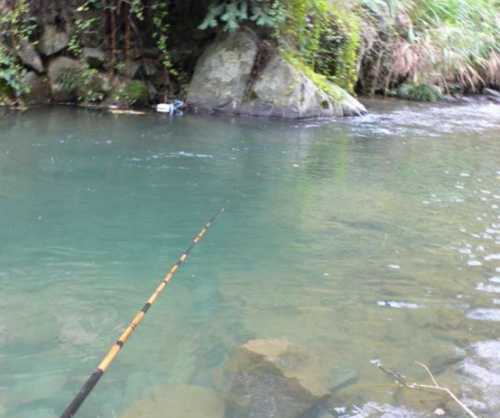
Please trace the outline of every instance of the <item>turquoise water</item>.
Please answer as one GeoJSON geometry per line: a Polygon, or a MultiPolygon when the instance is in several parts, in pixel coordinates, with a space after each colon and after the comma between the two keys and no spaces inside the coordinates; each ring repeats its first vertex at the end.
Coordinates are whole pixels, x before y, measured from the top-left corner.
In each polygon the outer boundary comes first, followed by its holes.
{"type": "MultiPolygon", "coordinates": [[[[500,403],[500,222],[500,107],[489,104],[441,107],[372,102],[370,116],[333,122],[288,124],[254,119],[224,119],[187,116],[173,120],[154,114],[143,116],[114,115],[67,108],[49,108],[2,115],[0,124],[0,416],[34,418],[57,417],[195,233],[222,205],[226,210],[150,313],[77,415],[82,418],[121,417],[159,388],[172,388],[174,394],[187,385],[217,390],[217,374],[231,350],[251,339],[283,338],[315,354],[331,377],[345,374],[356,376],[332,394],[337,409],[328,412],[345,416],[428,416],[438,404],[448,406],[453,417],[461,415],[447,403],[426,404],[424,395],[403,393],[370,362],[376,359],[418,381],[426,379],[413,360],[430,364],[440,380],[461,395],[483,417],[499,417],[500,403]]],[[[174,408],[153,416],[181,417],[174,408]]],[[[203,401],[193,404],[204,411],[203,401]]]]}

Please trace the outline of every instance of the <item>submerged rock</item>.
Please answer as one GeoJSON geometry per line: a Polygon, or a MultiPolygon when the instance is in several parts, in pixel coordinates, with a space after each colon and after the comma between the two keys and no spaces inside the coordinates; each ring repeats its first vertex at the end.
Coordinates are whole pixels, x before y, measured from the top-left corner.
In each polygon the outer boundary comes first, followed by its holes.
{"type": "Polygon", "coordinates": [[[187,385],[166,385],[156,389],[148,396],[132,405],[121,418],[163,418],[167,417],[178,418],[224,418],[224,403],[220,397],[212,390],[204,387],[187,385]]]}
{"type": "Polygon", "coordinates": [[[69,43],[69,35],[66,31],[62,31],[54,25],[47,25],[44,27],[44,31],[38,45],[38,48],[41,53],[46,56],[50,56],[55,54],[61,51],[67,47],[69,43]]]}
{"type": "Polygon", "coordinates": [[[226,401],[226,416],[242,418],[248,417],[257,418],[269,418],[273,417],[288,418],[297,418],[302,416],[329,395],[327,384],[327,377],[321,367],[319,361],[301,349],[288,343],[284,340],[252,340],[237,348],[231,355],[224,365],[222,386],[226,401]]]}
{"type": "Polygon", "coordinates": [[[302,70],[285,59],[276,51],[259,50],[259,40],[255,34],[247,29],[218,39],[207,49],[198,61],[193,77],[188,89],[187,102],[197,109],[227,113],[286,118],[290,119],[305,118],[360,115],[367,112],[364,106],[338,86],[323,80],[321,87],[302,70]]]}

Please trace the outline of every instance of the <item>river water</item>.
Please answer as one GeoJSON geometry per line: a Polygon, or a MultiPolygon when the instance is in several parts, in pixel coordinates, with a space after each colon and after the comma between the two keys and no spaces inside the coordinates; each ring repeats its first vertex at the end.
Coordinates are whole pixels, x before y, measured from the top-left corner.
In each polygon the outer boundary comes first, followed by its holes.
{"type": "Polygon", "coordinates": [[[161,115],[116,115],[66,108],[49,108],[2,115],[0,128],[0,417],[46,418],[58,416],[194,234],[222,205],[227,210],[198,247],[81,409],[77,417],[212,417],[206,395],[194,400],[193,387],[217,391],[216,376],[233,348],[251,339],[284,339],[316,355],[333,382],[329,405],[305,418],[320,416],[371,417],[418,417],[444,412],[449,416],[464,416],[446,397],[400,389],[372,363],[379,362],[417,382],[430,383],[415,360],[429,365],[442,385],[452,388],[479,416],[500,418],[500,107],[485,102],[460,106],[426,106],[387,102],[368,102],[369,116],[332,122],[289,122],[186,116],[172,120],[161,115]],[[158,389],[171,399],[165,404],[146,401],[158,389]],[[179,399],[184,396],[196,411],[189,415],[179,399]],[[149,415],[131,411],[149,408],[149,415]]]}

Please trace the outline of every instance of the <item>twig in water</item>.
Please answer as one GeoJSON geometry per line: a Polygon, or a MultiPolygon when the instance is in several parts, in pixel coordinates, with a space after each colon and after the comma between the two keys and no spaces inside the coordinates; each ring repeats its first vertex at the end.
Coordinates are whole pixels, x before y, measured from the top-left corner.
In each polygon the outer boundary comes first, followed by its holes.
{"type": "Polygon", "coordinates": [[[437,381],[427,365],[419,362],[414,362],[421,367],[426,371],[433,383],[433,385],[429,385],[416,383],[409,383],[404,375],[392,370],[386,369],[380,361],[376,360],[377,361],[372,361],[372,364],[386,374],[390,376],[396,380],[396,382],[405,387],[410,389],[425,390],[433,390],[442,392],[446,393],[450,397],[472,418],[479,418],[476,414],[467,407],[463,402],[459,400],[457,396],[448,388],[441,386],[437,381]]]}

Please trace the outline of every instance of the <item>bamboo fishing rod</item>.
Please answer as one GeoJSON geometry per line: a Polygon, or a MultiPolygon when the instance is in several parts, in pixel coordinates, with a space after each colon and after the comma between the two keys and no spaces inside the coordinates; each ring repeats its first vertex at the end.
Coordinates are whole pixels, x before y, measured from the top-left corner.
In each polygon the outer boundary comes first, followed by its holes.
{"type": "Polygon", "coordinates": [[[216,219],[225,210],[222,208],[209,220],[192,240],[190,246],[182,253],[145,304],[139,312],[134,317],[127,327],[100,362],[95,371],[91,374],[78,393],[73,399],[61,416],[61,418],[70,418],[74,416],[82,404],[97,384],[132,334],[142,321],[150,308],[156,301],[161,293],[177,272],[181,265],[185,263],[192,250],[202,239],[216,219]]]}

